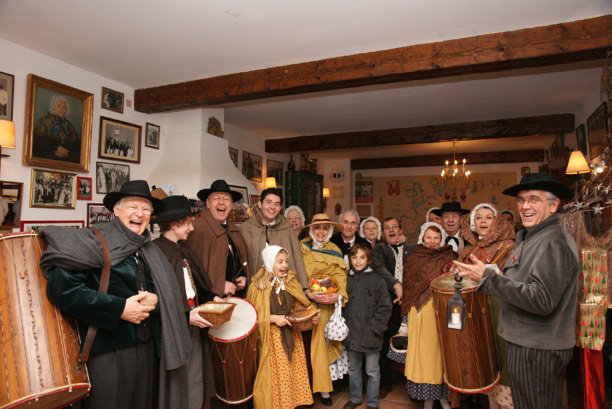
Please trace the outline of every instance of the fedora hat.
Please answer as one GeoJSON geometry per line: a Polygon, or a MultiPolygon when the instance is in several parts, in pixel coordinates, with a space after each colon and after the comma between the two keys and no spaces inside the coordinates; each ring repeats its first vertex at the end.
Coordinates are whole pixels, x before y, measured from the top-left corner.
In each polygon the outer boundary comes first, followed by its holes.
{"type": "Polygon", "coordinates": [[[466,209],[461,208],[461,204],[459,202],[453,201],[455,202],[446,202],[442,204],[441,208],[432,210],[432,213],[438,216],[443,216],[441,215],[445,212],[458,212],[462,214],[466,214],[471,212],[470,211],[466,209]]]}
{"type": "Polygon", "coordinates": [[[547,191],[552,193],[561,199],[571,199],[574,195],[573,191],[558,180],[556,176],[548,173],[530,173],[522,177],[520,183],[505,189],[502,193],[509,196],[516,197],[520,191],[527,190],[540,190],[547,191]]]}
{"type": "Polygon", "coordinates": [[[151,195],[150,189],[148,183],[144,180],[134,180],[123,183],[119,191],[110,192],[104,196],[103,203],[106,208],[112,212],[115,204],[121,199],[128,197],[140,197],[149,200],[153,206],[153,213],[156,213],[162,210],[164,206],[162,200],[156,198],[151,195]]]}
{"type": "Polygon", "coordinates": [[[191,210],[188,198],[182,195],[175,195],[162,199],[165,208],[156,215],[152,220],[152,223],[158,223],[168,222],[181,219],[188,216],[192,216],[193,214],[191,210]]]}
{"type": "Polygon", "coordinates": [[[302,229],[306,229],[311,227],[312,226],[322,224],[328,224],[332,225],[337,232],[342,232],[343,230],[343,225],[337,223],[332,221],[331,220],[327,214],[323,213],[318,213],[320,214],[315,214],[312,218],[312,219],[311,223],[303,227],[302,229]]]}
{"type": "Polygon", "coordinates": [[[215,180],[211,185],[209,189],[204,189],[200,190],[197,194],[198,198],[203,201],[206,201],[209,195],[214,192],[222,192],[230,194],[233,202],[239,201],[244,196],[240,193],[235,191],[230,190],[229,186],[225,180],[215,180]]]}

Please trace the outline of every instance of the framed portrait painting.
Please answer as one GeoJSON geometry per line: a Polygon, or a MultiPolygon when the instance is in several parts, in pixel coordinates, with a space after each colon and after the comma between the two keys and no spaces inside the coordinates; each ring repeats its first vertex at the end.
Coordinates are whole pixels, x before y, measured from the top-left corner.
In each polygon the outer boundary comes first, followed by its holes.
{"type": "Polygon", "coordinates": [[[77,176],[77,200],[92,200],[92,178],[88,177],[77,176]]]}
{"type": "Polygon", "coordinates": [[[140,151],[142,126],[105,117],[100,117],[100,127],[99,150],[98,157],[102,159],[110,159],[134,163],[140,163],[140,151]]]}
{"type": "Polygon", "coordinates": [[[105,162],[96,162],[96,194],[105,194],[114,191],[118,191],[124,183],[130,180],[130,169],[129,165],[120,164],[105,162]]]}
{"type": "Polygon", "coordinates": [[[76,228],[80,228],[84,226],[84,220],[63,220],[59,221],[41,220],[29,220],[27,221],[21,221],[20,226],[20,231],[27,232],[38,232],[44,227],[52,225],[57,226],[71,227],[76,228]]]}
{"type": "Polygon", "coordinates": [[[156,149],[160,149],[160,126],[150,123],[146,123],[145,136],[146,134],[145,142],[145,146],[156,149]]]}
{"type": "Polygon", "coordinates": [[[70,87],[29,73],[27,83],[26,106],[26,116],[23,157],[23,161],[25,165],[72,171],[89,171],[92,117],[93,105],[93,94],[70,87]]]}
{"type": "Polygon", "coordinates": [[[591,114],[587,120],[588,136],[589,143],[590,159],[593,160],[599,156],[600,156],[608,142],[607,140],[607,105],[605,101],[591,114]]]}
{"type": "Polygon", "coordinates": [[[124,93],[117,91],[104,87],[102,87],[102,94],[101,107],[105,109],[119,113],[123,113],[124,99],[124,93]]]}
{"type": "Polygon", "coordinates": [[[31,174],[30,197],[30,207],[69,209],[75,209],[76,189],[76,174],[38,169],[32,169],[31,174]]]}
{"type": "Polygon", "coordinates": [[[276,182],[277,186],[283,187],[284,183],[283,182],[284,170],[284,166],[283,162],[267,159],[267,177],[275,177],[276,182]]]}
{"type": "Polygon", "coordinates": [[[245,177],[250,180],[261,182],[262,180],[262,170],[263,160],[262,156],[252,154],[246,151],[243,151],[242,172],[245,177]]]}
{"type": "Polygon", "coordinates": [[[238,150],[234,148],[228,147],[229,153],[229,155],[236,168],[238,168],[238,150]]]}
{"type": "Polygon", "coordinates": [[[0,120],[5,120],[12,121],[13,116],[14,84],[14,76],[8,73],[0,72],[0,120]]]}
{"type": "Polygon", "coordinates": [[[109,222],[114,219],[114,213],[109,210],[105,207],[103,203],[87,203],[87,226],[89,226],[101,223],[109,222]]]}

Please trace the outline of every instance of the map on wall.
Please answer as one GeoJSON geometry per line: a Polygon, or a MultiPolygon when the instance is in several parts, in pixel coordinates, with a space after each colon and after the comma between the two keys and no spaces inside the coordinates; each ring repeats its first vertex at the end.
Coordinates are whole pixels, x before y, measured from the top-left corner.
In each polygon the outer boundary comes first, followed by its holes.
{"type": "MultiPolygon", "coordinates": [[[[420,231],[420,227],[425,221],[425,216],[430,207],[438,207],[446,201],[443,188],[440,175],[423,175],[419,176],[373,177],[374,205],[374,215],[381,220],[392,215],[401,221],[404,233],[410,242],[416,242],[420,231]]],[[[509,209],[515,212],[516,205],[514,198],[502,194],[503,190],[517,183],[517,172],[500,172],[498,173],[478,173],[472,175],[469,186],[468,194],[465,200],[458,199],[463,208],[469,209],[478,204],[484,202],[493,204],[499,209],[509,209]]]]}

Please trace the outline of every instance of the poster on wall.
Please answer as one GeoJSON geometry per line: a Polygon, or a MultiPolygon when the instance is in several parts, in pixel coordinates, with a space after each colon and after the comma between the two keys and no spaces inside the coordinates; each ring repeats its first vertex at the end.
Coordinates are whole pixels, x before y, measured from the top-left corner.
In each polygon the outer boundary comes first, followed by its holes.
{"type": "Polygon", "coordinates": [[[373,178],[369,177],[363,177],[359,174],[357,174],[355,180],[355,203],[363,204],[372,203],[374,199],[373,196],[373,178]]]}

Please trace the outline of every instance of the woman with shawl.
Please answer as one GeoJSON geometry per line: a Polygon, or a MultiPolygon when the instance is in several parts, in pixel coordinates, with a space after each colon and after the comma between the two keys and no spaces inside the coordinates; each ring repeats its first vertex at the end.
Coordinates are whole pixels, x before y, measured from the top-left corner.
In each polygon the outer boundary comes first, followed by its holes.
{"type": "Polygon", "coordinates": [[[440,224],[428,222],[422,225],[417,246],[412,254],[404,260],[403,281],[402,316],[408,315],[408,347],[406,357],[405,374],[407,378],[407,390],[414,399],[425,400],[425,409],[432,409],[434,400],[439,400],[444,409],[451,409],[447,399],[448,389],[443,380],[443,368],[442,355],[430,285],[433,279],[442,274],[450,265],[456,256],[450,245],[444,245],[446,234],[440,224]]]}
{"type": "Polygon", "coordinates": [[[324,336],[324,330],[334,311],[334,305],[341,295],[343,307],[348,300],[346,289],[347,280],[346,269],[343,256],[339,248],[329,241],[334,231],[334,226],[338,231],[342,231],[342,226],[331,221],[327,214],[315,214],[312,219],[312,223],[304,227],[309,229],[309,238],[302,240],[301,249],[309,283],[314,279],[331,278],[337,286],[336,292],[328,293],[310,292],[310,297],[315,303],[321,312],[320,322],[312,329],[311,348],[311,358],[313,378],[313,392],[320,392],[322,403],[327,406],[333,405],[330,394],[333,390],[332,380],[341,379],[348,371],[348,358],[341,342],[327,340],[324,336]]]}
{"type": "MultiPolygon", "coordinates": [[[[474,255],[485,264],[489,264],[496,258],[495,262],[501,271],[515,247],[515,234],[514,227],[504,217],[500,217],[498,210],[491,204],[481,203],[474,207],[470,214],[470,218],[463,218],[461,225],[461,234],[465,241],[465,246],[457,259],[461,262],[469,262],[470,255],[474,255]]],[[[499,365],[502,376],[502,382],[489,393],[489,405],[492,409],[497,407],[508,408],[513,408],[508,374],[506,364],[505,341],[497,335],[497,329],[499,309],[499,300],[495,297],[490,295],[491,315],[493,323],[499,365]]]]}
{"type": "Polygon", "coordinates": [[[382,229],[380,221],[376,217],[370,216],[363,220],[360,225],[359,230],[359,236],[367,240],[370,244],[373,250],[374,246],[379,243],[381,238],[382,229]]]}
{"type": "MultiPolygon", "coordinates": [[[[273,245],[265,247],[262,253],[264,265],[252,279],[252,285],[248,287],[247,299],[254,304],[257,311],[259,336],[258,340],[259,360],[253,395],[255,409],[292,409],[298,406],[313,404],[312,394],[309,383],[306,358],[301,333],[293,331],[286,317],[293,309],[301,309],[311,304],[306,297],[294,271],[289,270],[288,252],[280,246],[273,245]]],[[[312,322],[319,320],[316,315],[312,322]]]]}

